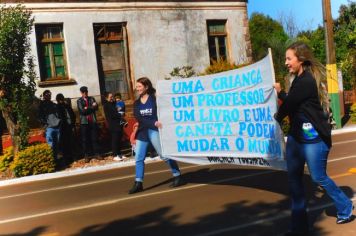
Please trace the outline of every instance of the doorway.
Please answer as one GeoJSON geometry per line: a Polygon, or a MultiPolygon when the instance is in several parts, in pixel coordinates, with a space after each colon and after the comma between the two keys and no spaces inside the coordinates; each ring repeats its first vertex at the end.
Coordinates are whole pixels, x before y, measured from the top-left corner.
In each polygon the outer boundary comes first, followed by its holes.
{"type": "Polygon", "coordinates": [[[94,28],[96,51],[98,68],[100,88],[102,94],[105,92],[120,93],[123,100],[129,100],[132,95],[132,86],[129,74],[128,52],[126,34],[126,23],[103,23],[101,24],[94,24],[94,28]]]}

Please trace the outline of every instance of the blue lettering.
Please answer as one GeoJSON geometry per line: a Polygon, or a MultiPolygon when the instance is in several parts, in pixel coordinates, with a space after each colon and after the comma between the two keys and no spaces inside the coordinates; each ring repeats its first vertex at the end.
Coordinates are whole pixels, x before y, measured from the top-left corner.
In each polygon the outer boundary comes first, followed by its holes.
{"type": "Polygon", "coordinates": [[[212,87],[214,91],[232,89],[247,86],[255,85],[259,83],[262,83],[262,79],[260,69],[256,70],[252,70],[242,74],[241,76],[238,74],[231,74],[227,76],[218,77],[213,79],[212,83],[212,87]]]}
{"type": "Polygon", "coordinates": [[[250,137],[252,137],[254,135],[255,131],[255,126],[254,125],[250,123],[251,124],[248,124],[247,128],[247,132],[250,137]]]}
{"type": "Polygon", "coordinates": [[[188,140],[184,140],[182,141],[178,140],[177,143],[178,152],[187,152],[191,151],[195,152],[200,151],[213,151],[226,150],[224,151],[230,150],[230,148],[228,144],[228,139],[226,138],[221,138],[217,140],[217,139],[213,138],[213,139],[209,141],[208,139],[188,140]]]}
{"type": "Polygon", "coordinates": [[[196,81],[186,81],[174,82],[172,85],[172,92],[176,94],[181,94],[196,93],[202,91],[204,91],[204,88],[200,80],[196,81]]]}
{"type": "Polygon", "coordinates": [[[193,98],[193,96],[191,95],[187,97],[187,96],[172,97],[172,103],[175,108],[179,108],[184,107],[182,108],[190,107],[194,107],[193,98]]]}
{"type": "Polygon", "coordinates": [[[235,142],[236,148],[240,151],[242,151],[244,148],[244,140],[241,138],[237,138],[235,142]]]}
{"type": "Polygon", "coordinates": [[[184,132],[182,131],[183,127],[180,125],[176,126],[176,130],[175,128],[176,132],[175,132],[177,137],[184,137],[184,132]]]}
{"type": "Polygon", "coordinates": [[[239,125],[239,135],[242,136],[243,136],[243,132],[246,130],[246,126],[247,127],[245,122],[240,122],[239,125]]]}
{"type": "Polygon", "coordinates": [[[239,125],[239,135],[241,136],[245,136],[247,131],[247,135],[250,137],[254,136],[259,137],[270,138],[274,138],[275,134],[275,125],[273,124],[251,123],[246,124],[245,122],[240,122],[239,125]]]}
{"type": "Polygon", "coordinates": [[[252,153],[258,153],[271,155],[276,156],[276,155],[280,156],[281,155],[281,151],[280,144],[277,142],[269,140],[264,140],[248,139],[248,151],[252,153]]]}
{"type": "Polygon", "coordinates": [[[251,120],[250,115],[251,111],[248,109],[244,109],[244,114],[245,120],[246,122],[250,122],[251,120]]]}
{"type": "Polygon", "coordinates": [[[191,111],[185,110],[180,110],[176,111],[175,109],[174,114],[174,119],[176,122],[180,122],[185,121],[183,122],[190,121],[195,121],[195,110],[189,110],[191,111]]]}

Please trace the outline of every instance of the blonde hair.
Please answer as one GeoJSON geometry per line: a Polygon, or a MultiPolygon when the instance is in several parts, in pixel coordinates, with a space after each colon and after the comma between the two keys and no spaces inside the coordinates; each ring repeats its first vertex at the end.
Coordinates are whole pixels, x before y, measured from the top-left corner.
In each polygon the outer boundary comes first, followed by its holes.
{"type": "Polygon", "coordinates": [[[327,80],[326,69],[324,65],[317,60],[314,56],[312,51],[308,45],[303,42],[295,42],[290,45],[287,49],[293,50],[298,60],[302,62],[303,70],[311,73],[316,81],[320,102],[324,110],[325,111],[329,111],[329,103],[330,105],[327,89],[327,80]]]}

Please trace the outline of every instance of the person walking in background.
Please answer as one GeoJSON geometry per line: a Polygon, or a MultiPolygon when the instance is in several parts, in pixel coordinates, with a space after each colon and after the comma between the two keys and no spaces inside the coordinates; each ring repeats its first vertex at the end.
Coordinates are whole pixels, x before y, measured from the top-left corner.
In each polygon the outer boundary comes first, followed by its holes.
{"type": "Polygon", "coordinates": [[[107,91],[104,95],[105,99],[103,103],[103,105],[105,116],[111,136],[111,145],[114,158],[115,161],[121,161],[127,158],[123,156],[121,152],[121,146],[123,131],[122,127],[120,124],[122,118],[120,113],[118,113],[113,98],[113,94],[107,91]]]}
{"type": "Polygon", "coordinates": [[[326,87],[321,83],[326,79],[325,69],[323,65],[315,59],[309,47],[305,43],[297,42],[289,46],[286,52],[286,59],[285,63],[290,73],[295,76],[288,94],[281,90],[280,83],[274,85],[279,97],[283,102],[275,115],[275,119],[280,123],[288,115],[291,123],[286,146],[286,155],[289,187],[292,201],[291,209],[292,213],[291,218],[290,231],[285,235],[309,235],[309,229],[306,208],[306,201],[304,191],[304,186],[302,181],[305,161],[306,161],[312,181],[324,188],[329,197],[333,200],[337,210],[337,224],[347,223],[353,220],[353,203],[336,184],[328,176],[326,172],[327,160],[330,149],[332,145],[331,136],[331,126],[328,122],[328,118],[327,109],[329,105],[327,95],[327,93],[322,90],[326,87]]]}
{"type": "Polygon", "coordinates": [[[149,143],[152,144],[159,155],[169,166],[174,177],[171,187],[177,187],[184,184],[177,162],[162,156],[160,140],[158,129],[163,125],[158,121],[157,112],[156,98],[155,94],[156,90],[154,89],[150,80],[146,77],[142,77],[137,80],[136,86],[136,90],[139,96],[139,97],[134,103],[134,115],[139,124],[136,134],[136,140],[135,155],[136,167],[135,165],[136,175],[135,182],[132,188],[130,189],[129,194],[132,194],[143,191],[144,167],[144,161],[149,143]]]}
{"type": "Polygon", "coordinates": [[[77,101],[77,105],[80,116],[80,125],[81,141],[83,152],[83,154],[87,161],[89,161],[88,157],[92,156],[93,154],[97,155],[99,152],[98,135],[98,131],[96,113],[98,109],[98,105],[94,97],[88,96],[88,88],[85,86],[80,87],[81,97],[77,101]]]}
{"type": "Polygon", "coordinates": [[[63,154],[63,158],[67,165],[68,164],[75,160],[74,159],[73,157],[74,153],[72,151],[73,147],[72,145],[74,142],[73,130],[75,127],[75,114],[70,104],[67,103],[63,94],[61,93],[60,93],[56,95],[56,99],[59,110],[59,113],[62,120],[63,121],[60,128],[60,150],[61,148],[63,154]]]}
{"type": "Polygon", "coordinates": [[[39,120],[40,122],[43,126],[45,130],[45,136],[47,143],[51,146],[55,160],[58,161],[57,157],[58,153],[58,148],[60,136],[60,128],[62,120],[61,119],[59,109],[57,105],[51,101],[51,94],[50,90],[45,90],[42,95],[43,99],[40,103],[39,108],[39,120]]]}

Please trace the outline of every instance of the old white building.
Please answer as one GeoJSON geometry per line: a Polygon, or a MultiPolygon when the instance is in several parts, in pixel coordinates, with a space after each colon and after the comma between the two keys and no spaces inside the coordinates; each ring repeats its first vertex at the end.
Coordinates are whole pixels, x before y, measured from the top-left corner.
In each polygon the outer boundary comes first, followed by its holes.
{"type": "MultiPolygon", "coordinates": [[[[31,10],[35,19],[35,26],[31,38],[31,45],[33,54],[37,62],[38,86],[37,95],[41,94],[44,89],[50,89],[54,95],[58,93],[63,93],[65,97],[75,98],[80,96],[79,87],[84,85],[89,87],[89,94],[98,96],[105,91],[120,92],[129,105],[135,97],[134,90],[135,80],[143,76],[149,77],[154,83],[168,76],[173,68],[188,65],[192,66],[196,72],[201,72],[210,64],[211,60],[220,57],[225,57],[236,63],[244,63],[250,61],[250,46],[247,13],[247,1],[199,1],[164,1],[148,0],[144,1],[116,0],[99,1],[33,0],[24,0],[24,5],[31,10]]],[[[16,1],[1,1],[9,4],[16,1]]]]}

